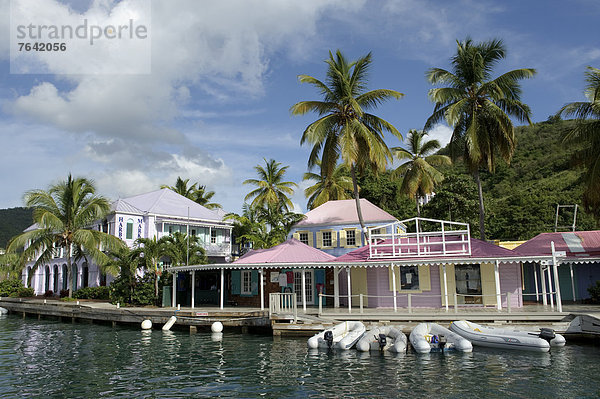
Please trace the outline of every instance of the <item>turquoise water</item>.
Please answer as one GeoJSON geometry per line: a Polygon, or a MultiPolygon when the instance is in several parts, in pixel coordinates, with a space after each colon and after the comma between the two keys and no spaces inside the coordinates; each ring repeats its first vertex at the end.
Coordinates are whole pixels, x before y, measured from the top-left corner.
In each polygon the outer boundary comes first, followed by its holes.
{"type": "Polygon", "coordinates": [[[410,397],[487,398],[600,398],[600,347],[569,344],[564,348],[545,354],[479,349],[470,354],[364,354],[353,351],[341,352],[307,351],[305,339],[277,339],[273,337],[226,332],[220,341],[214,341],[209,333],[192,334],[181,332],[143,331],[133,328],[85,324],[70,324],[47,320],[24,319],[12,316],[0,318],[0,397],[112,398],[197,397],[252,398],[353,397],[376,398],[410,397]]]}

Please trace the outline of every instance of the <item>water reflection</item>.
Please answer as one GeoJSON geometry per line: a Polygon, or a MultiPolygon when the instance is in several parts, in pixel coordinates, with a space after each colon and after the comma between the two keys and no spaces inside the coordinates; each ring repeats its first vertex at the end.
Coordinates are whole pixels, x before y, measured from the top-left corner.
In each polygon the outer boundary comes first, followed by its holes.
{"type": "Polygon", "coordinates": [[[216,341],[211,333],[190,334],[181,332],[142,331],[137,328],[113,328],[97,325],[60,323],[9,317],[0,320],[0,396],[73,397],[259,397],[425,397],[524,397],[531,398],[554,397],[598,397],[600,384],[597,362],[600,348],[571,345],[544,353],[507,351],[479,348],[468,354],[455,353],[418,355],[411,352],[404,354],[347,351],[307,350],[305,339],[277,339],[266,336],[226,333],[216,341]]]}

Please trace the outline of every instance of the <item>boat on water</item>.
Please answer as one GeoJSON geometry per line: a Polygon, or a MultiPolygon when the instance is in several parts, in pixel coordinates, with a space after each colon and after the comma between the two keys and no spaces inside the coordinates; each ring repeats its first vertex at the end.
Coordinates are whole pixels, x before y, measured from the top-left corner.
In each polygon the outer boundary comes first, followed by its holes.
{"type": "Polygon", "coordinates": [[[474,345],[497,348],[510,349],[517,349],[530,351],[547,352],[553,347],[557,347],[564,346],[566,342],[565,338],[561,335],[548,328],[543,328],[538,332],[525,331],[513,329],[500,328],[484,326],[464,320],[451,322],[450,329],[454,332],[471,341],[474,345]]]}
{"type": "Polygon", "coordinates": [[[372,351],[388,351],[398,353],[406,352],[408,341],[406,336],[398,326],[378,326],[367,331],[359,340],[356,345],[356,349],[363,352],[372,351]]]}
{"type": "Polygon", "coordinates": [[[346,321],[328,329],[327,329],[309,338],[307,344],[309,348],[314,349],[318,348],[329,349],[338,349],[347,350],[352,348],[365,332],[366,329],[363,323],[356,321],[346,321]]]}
{"type": "Polygon", "coordinates": [[[419,323],[412,331],[410,335],[410,342],[414,350],[419,353],[455,351],[466,352],[471,352],[473,347],[470,341],[444,327],[434,323],[419,323]]]}

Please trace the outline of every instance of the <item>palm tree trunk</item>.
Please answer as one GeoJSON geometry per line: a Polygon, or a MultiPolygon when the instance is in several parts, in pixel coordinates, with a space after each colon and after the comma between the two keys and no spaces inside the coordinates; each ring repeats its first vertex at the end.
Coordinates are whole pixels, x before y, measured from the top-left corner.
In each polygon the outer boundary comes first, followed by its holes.
{"type": "Polygon", "coordinates": [[[476,169],[473,175],[478,188],[479,204],[479,216],[480,238],[481,240],[485,240],[484,214],[485,214],[483,198],[482,187],[478,169],[476,169]]]}
{"type": "Polygon", "coordinates": [[[364,222],[361,209],[357,181],[354,164],[351,167],[351,174],[353,185],[354,196],[357,210],[358,217],[361,228],[362,240],[363,243],[366,243],[365,225],[364,222]]]}
{"type": "Polygon", "coordinates": [[[419,201],[419,197],[417,194],[415,197],[416,201],[417,215],[417,217],[420,217],[420,210],[419,201]]]}
{"type": "Polygon", "coordinates": [[[69,296],[67,297],[72,298],[72,285],[73,287],[72,280],[73,276],[72,275],[71,252],[71,244],[67,243],[66,247],[67,263],[67,272],[68,292],[69,296]]]}

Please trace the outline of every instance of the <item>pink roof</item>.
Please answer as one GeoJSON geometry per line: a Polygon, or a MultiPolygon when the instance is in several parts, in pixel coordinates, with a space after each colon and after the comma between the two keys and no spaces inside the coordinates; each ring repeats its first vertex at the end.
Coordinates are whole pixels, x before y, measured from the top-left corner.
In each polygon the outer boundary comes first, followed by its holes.
{"type": "MultiPolygon", "coordinates": [[[[329,201],[310,211],[305,214],[305,218],[295,226],[323,225],[358,224],[358,216],[354,198],[349,200],[345,200],[329,201]]],[[[360,199],[361,210],[365,223],[370,223],[379,222],[390,223],[398,220],[395,217],[373,204],[366,199],[360,199]]]]}
{"type": "MultiPolygon", "coordinates": [[[[445,255],[421,257],[424,261],[431,261],[437,258],[442,259],[450,259],[454,258],[459,259],[476,258],[474,259],[487,258],[497,258],[518,257],[519,255],[515,251],[500,247],[496,245],[480,240],[471,238],[471,255],[445,255]]],[[[365,246],[343,255],[335,259],[336,262],[357,262],[376,261],[383,260],[380,258],[369,258],[369,245],[365,246]]],[[[387,258],[387,260],[404,261],[418,260],[420,258],[416,256],[407,257],[387,258]]]]}
{"type": "Polygon", "coordinates": [[[565,251],[567,257],[590,256],[600,256],[600,230],[594,231],[563,232],[549,233],[542,233],[515,248],[515,252],[522,256],[535,255],[551,255],[551,242],[554,242],[556,251],[565,251]]]}
{"type": "Polygon", "coordinates": [[[309,246],[297,240],[292,238],[272,248],[264,249],[252,250],[241,257],[232,263],[250,264],[248,263],[300,263],[333,261],[335,257],[320,250],[309,246]]]}

